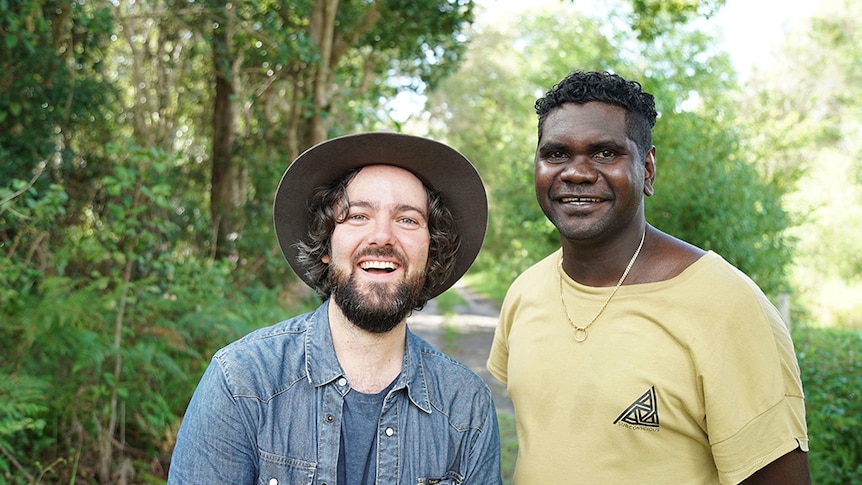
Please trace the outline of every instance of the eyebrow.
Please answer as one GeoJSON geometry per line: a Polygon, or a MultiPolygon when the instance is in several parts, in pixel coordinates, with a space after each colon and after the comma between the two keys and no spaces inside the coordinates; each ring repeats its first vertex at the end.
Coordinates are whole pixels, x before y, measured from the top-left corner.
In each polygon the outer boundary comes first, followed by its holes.
{"type": "MultiPolygon", "coordinates": [[[[603,149],[613,149],[619,151],[627,150],[628,147],[624,144],[614,139],[605,139],[589,143],[586,147],[586,151],[594,152],[603,149]]],[[[549,141],[536,147],[538,151],[550,151],[554,150],[567,151],[571,150],[571,145],[567,143],[555,141],[549,141]]]]}
{"type": "Polygon", "coordinates": [[[548,142],[540,145],[536,148],[540,151],[555,150],[561,150],[566,148],[565,144],[557,142],[548,142]]]}
{"type": "MultiPolygon", "coordinates": [[[[423,217],[427,219],[426,211],[419,208],[410,204],[400,204],[396,206],[396,212],[408,212],[410,211],[419,213],[423,217]]],[[[379,210],[379,204],[366,201],[360,200],[358,201],[350,201],[349,204],[350,207],[359,207],[372,209],[379,210]]]]}

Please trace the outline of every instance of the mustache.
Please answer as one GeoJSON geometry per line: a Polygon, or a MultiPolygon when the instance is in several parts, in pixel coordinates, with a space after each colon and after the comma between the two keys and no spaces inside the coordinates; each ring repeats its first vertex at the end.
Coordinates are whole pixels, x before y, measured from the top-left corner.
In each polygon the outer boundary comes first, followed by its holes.
{"type": "Polygon", "coordinates": [[[389,259],[394,259],[397,263],[403,267],[406,267],[406,258],[403,254],[392,247],[382,247],[370,246],[360,251],[354,258],[354,266],[360,260],[367,257],[375,257],[389,259]]]}

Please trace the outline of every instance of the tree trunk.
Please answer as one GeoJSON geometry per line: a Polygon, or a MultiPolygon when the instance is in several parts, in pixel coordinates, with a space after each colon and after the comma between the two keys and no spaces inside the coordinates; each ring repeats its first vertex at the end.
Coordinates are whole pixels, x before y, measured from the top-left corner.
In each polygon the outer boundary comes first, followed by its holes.
{"type": "Polygon", "coordinates": [[[331,75],[331,61],[333,53],[335,32],[335,19],[338,7],[339,0],[317,0],[311,13],[309,31],[312,40],[318,48],[320,55],[320,61],[316,68],[311,89],[313,111],[307,124],[304,139],[304,147],[309,147],[327,139],[327,130],[325,114],[329,109],[329,95],[328,91],[331,75]]]}
{"type": "Polygon", "coordinates": [[[233,99],[235,88],[234,55],[232,51],[232,27],[230,11],[230,4],[225,4],[225,15],[213,33],[213,58],[216,81],[213,118],[213,136],[210,209],[212,224],[212,249],[214,258],[224,258],[230,254],[230,235],[237,231],[234,210],[236,203],[236,177],[237,171],[233,155],[233,149],[236,127],[236,110],[233,99]]]}

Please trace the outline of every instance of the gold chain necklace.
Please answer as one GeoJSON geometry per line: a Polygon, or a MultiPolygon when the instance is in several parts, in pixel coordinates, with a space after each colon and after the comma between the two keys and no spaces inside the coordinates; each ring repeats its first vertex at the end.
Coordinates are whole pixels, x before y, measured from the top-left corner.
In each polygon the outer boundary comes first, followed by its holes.
{"type": "Polygon", "coordinates": [[[562,272],[565,272],[562,268],[562,254],[559,262],[561,274],[559,275],[560,293],[560,298],[564,311],[569,322],[574,329],[574,339],[578,342],[582,342],[586,340],[588,335],[587,330],[601,315],[623,283],[633,265],[638,257],[644,242],[646,230],[643,232],[640,243],[618,282],[607,299],[596,314],[587,325],[581,327],[574,323],[568,311],[563,295],[563,291],[562,272]]]}

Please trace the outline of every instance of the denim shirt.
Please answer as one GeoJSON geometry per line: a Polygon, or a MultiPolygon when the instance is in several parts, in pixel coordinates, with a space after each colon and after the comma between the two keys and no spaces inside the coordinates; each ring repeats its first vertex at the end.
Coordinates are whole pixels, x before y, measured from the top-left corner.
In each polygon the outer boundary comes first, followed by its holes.
{"type": "MultiPolygon", "coordinates": [[[[343,400],[351,387],[335,355],[329,324],[327,301],[316,310],[256,331],[216,352],[189,404],[178,434],[169,471],[168,484],[187,484],[336,485],[343,400]]],[[[501,484],[499,435],[496,414],[489,389],[476,374],[409,331],[402,370],[385,399],[378,423],[377,483],[381,485],[501,484]]]]}

